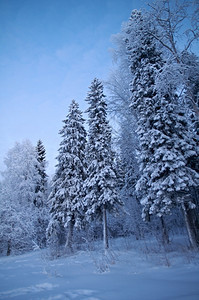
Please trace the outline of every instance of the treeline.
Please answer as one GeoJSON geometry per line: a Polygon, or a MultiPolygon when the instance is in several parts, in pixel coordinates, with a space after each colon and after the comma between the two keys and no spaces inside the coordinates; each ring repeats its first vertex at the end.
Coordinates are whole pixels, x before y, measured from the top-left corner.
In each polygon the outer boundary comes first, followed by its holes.
{"type": "Polygon", "coordinates": [[[199,243],[199,92],[199,58],[191,51],[191,47],[199,38],[199,11],[198,2],[172,2],[168,0],[161,0],[150,4],[149,11],[133,11],[129,20],[122,27],[121,32],[114,37],[116,47],[114,54],[117,61],[117,66],[106,84],[111,96],[105,98],[102,82],[94,78],[87,95],[88,133],[85,129],[82,114],[77,103],[73,99],[60,134],[62,139],[58,151],[56,171],[49,188],[47,183],[45,150],[40,140],[35,151],[30,143],[17,144],[9,153],[5,161],[7,169],[3,174],[4,178],[1,184],[1,249],[8,254],[15,249],[32,247],[34,241],[34,246],[45,247],[47,243],[52,248],[58,249],[63,244],[68,251],[72,251],[74,247],[86,240],[103,237],[105,250],[109,247],[108,236],[116,237],[132,234],[138,239],[150,234],[157,235],[165,244],[170,242],[169,235],[173,232],[183,232],[186,227],[191,247],[198,249],[199,243]],[[113,139],[107,116],[108,111],[117,121],[118,127],[113,139]],[[179,44],[178,34],[183,34],[183,43],[179,44]],[[190,27],[182,32],[188,18],[190,27]]]}

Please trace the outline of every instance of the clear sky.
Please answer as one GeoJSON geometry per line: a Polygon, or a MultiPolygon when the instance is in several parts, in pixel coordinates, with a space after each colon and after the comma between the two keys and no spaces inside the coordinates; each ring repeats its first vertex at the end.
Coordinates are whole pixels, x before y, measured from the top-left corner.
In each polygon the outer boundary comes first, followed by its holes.
{"type": "Polygon", "coordinates": [[[84,111],[86,107],[85,100],[89,86],[95,76],[104,81],[108,76],[113,61],[109,50],[112,46],[111,41],[111,35],[119,32],[123,21],[127,21],[130,16],[132,9],[144,7],[144,1],[140,0],[39,0],[0,0],[0,124],[0,170],[3,170],[3,160],[8,150],[14,146],[15,142],[28,139],[35,145],[40,138],[43,142],[46,149],[49,165],[49,172],[52,173],[60,140],[58,132],[62,127],[62,121],[68,112],[68,107],[73,99],[79,102],[80,108],[84,111]]]}

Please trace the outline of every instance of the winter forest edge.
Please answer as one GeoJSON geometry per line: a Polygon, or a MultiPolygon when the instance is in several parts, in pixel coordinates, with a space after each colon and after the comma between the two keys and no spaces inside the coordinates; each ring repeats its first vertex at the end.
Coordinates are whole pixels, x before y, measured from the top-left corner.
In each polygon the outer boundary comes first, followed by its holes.
{"type": "Polygon", "coordinates": [[[113,54],[117,64],[108,81],[104,83],[96,78],[92,82],[87,95],[87,117],[88,130],[85,129],[85,121],[76,101],[72,101],[60,132],[61,142],[58,150],[56,170],[52,180],[49,180],[46,170],[46,150],[41,140],[34,146],[27,140],[14,146],[7,154],[5,161],[6,170],[2,173],[3,178],[0,184],[0,255],[18,254],[37,248],[49,248],[53,256],[59,256],[66,253],[72,253],[87,242],[101,239],[105,250],[109,249],[109,239],[133,235],[137,240],[156,236],[164,246],[172,243],[171,235],[179,234],[188,238],[189,244],[187,251],[198,251],[199,245],[199,94],[199,60],[197,55],[191,51],[191,46],[199,39],[199,4],[196,0],[189,10],[190,2],[176,2],[175,5],[168,0],[162,0],[150,3],[148,11],[132,11],[130,19],[122,25],[121,32],[113,37],[115,49],[113,54]],[[116,121],[118,129],[114,135],[108,120],[112,118],[116,121]],[[179,33],[186,37],[183,48],[178,39],[179,33]],[[189,18],[190,27],[181,33],[185,21],[189,18]],[[109,97],[104,96],[104,86],[109,92],[109,97]]]}

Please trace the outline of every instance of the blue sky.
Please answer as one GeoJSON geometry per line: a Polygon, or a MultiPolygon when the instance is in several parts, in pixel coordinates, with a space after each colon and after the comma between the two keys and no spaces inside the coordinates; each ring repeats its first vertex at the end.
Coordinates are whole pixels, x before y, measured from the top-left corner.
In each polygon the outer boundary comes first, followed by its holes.
{"type": "Polygon", "coordinates": [[[46,148],[49,165],[49,172],[53,172],[55,161],[60,140],[58,132],[62,127],[62,121],[68,112],[68,107],[72,99],[78,101],[82,110],[86,110],[85,98],[90,84],[94,77],[104,80],[108,77],[112,63],[112,59],[109,49],[114,46],[111,43],[111,35],[119,32],[123,21],[127,21],[132,9],[144,7],[144,1],[122,0],[39,0],[0,0],[0,82],[1,86],[0,93],[0,170],[3,170],[3,160],[8,150],[14,146],[15,142],[28,139],[34,144],[41,138],[46,148]]]}

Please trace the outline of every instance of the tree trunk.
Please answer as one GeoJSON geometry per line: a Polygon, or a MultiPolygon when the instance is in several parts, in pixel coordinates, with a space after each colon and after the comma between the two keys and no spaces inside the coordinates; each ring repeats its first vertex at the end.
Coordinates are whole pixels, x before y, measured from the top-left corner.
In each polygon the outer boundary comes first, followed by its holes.
{"type": "Polygon", "coordinates": [[[109,248],[108,237],[107,222],[107,217],[106,210],[107,209],[103,208],[103,236],[104,246],[105,250],[109,248]]]}
{"type": "Polygon", "coordinates": [[[163,243],[164,245],[169,244],[170,240],[169,242],[169,237],[167,229],[165,224],[164,219],[163,217],[160,217],[160,219],[162,227],[162,231],[163,243]]]}
{"type": "Polygon", "coordinates": [[[183,212],[185,220],[185,222],[189,239],[190,243],[192,248],[197,249],[199,248],[199,235],[195,226],[194,221],[194,209],[189,209],[185,203],[183,206],[183,212]]]}
{"type": "Polygon", "coordinates": [[[65,245],[67,249],[71,252],[73,251],[72,243],[73,235],[73,229],[74,225],[72,220],[70,220],[68,224],[68,231],[66,245],[65,245]]]}
{"type": "Polygon", "coordinates": [[[12,241],[8,240],[7,249],[7,255],[8,257],[11,253],[11,242],[12,241]]]}
{"type": "Polygon", "coordinates": [[[198,188],[193,188],[192,194],[193,196],[195,206],[196,206],[194,210],[192,210],[194,215],[194,220],[193,220],[197,235],[197,239],[199,242],[199,188],[197,187],[198,188]]]}

